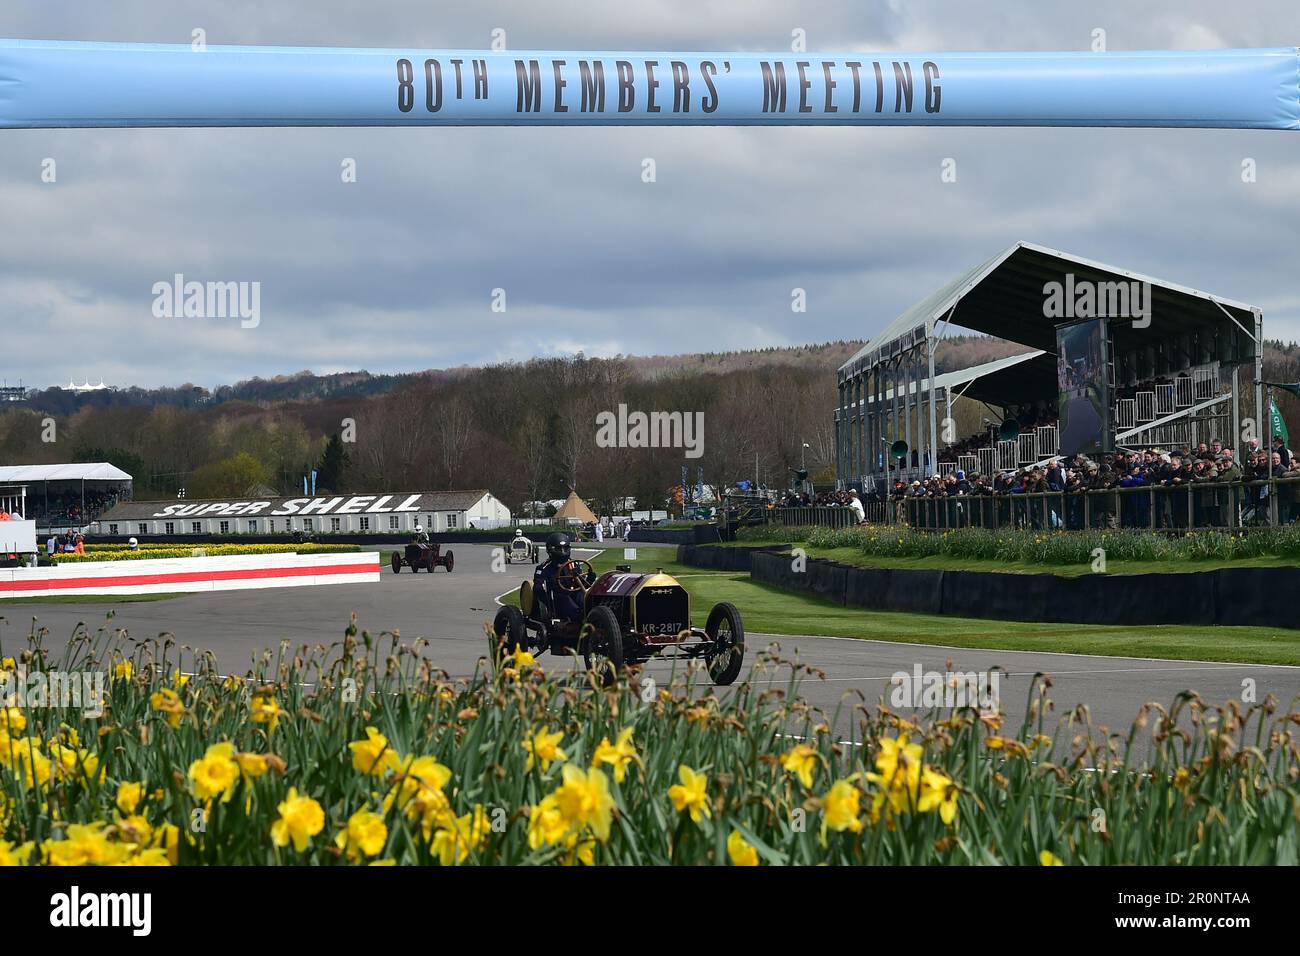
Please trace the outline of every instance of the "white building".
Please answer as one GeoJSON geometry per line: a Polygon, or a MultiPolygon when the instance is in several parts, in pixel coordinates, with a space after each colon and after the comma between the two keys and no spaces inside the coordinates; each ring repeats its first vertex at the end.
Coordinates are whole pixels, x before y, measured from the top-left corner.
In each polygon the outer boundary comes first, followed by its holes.
{"type": "Polygon", "coordinates": [[[510,524],[512,512],[486,489],[421,493],[399,492],[308,497],[248,498],[237,500],[177,500],[120,502],[92,524],[92,534],[111,536],[138,536],[183,537],[199,535],[308,533],[313,534],[411,534],[417,524],[432,534],[476,528],[495,528],[510,524]]]}

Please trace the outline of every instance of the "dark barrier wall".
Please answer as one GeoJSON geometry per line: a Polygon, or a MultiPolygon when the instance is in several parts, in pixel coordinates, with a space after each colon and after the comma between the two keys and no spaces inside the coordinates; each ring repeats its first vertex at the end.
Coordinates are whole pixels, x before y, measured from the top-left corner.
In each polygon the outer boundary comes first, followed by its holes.
{"type": "Polygon", "coordinates": [[[670,529],[646,528],[632,528],[627,539],[630,542],[672,544],[682,545],[715,543],[721,540],[717,525],[702,524],[692,528],[670,529]]]}
{"type": "MultiPolygon", "coordinates": [[[[1300,591],[1300,567],[1229,569],[1179,574],[1057,576],[1049,573],[1029,574],[928,570],[859,568],[811,558],[803,571],[796,571],[791,555],[756,551],[749,556],[751,579],[791,591],[816,595],[846,606],[950,616],[1061,623],[1132,625],[1150,624],[1245,625],[1296,628],[1298,619],[1285,597],[1300,591]]],[[[689,563],[704,565],[698,548],[689,563]]]]}
{"type": "Polygon", "coordinates": [[[679,545],[677,552],[677,563],[715,570],[736,571],[751,571],[751,555],[790,547],[786,545],[769,545],[762,547],[718,547],[687,545],[679,545]]]}

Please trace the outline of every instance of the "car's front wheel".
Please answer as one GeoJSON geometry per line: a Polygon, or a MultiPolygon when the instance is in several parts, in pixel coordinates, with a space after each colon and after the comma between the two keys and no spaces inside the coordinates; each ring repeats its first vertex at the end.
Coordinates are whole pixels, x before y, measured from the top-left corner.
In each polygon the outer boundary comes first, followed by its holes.
{"type": "Polygon", "coordinates": [[[394,552],[391,556],[390,562],[393,573],[400,573],[402,562],[402,558],[398,553],[394,552]]]}
{"type": "Polygon", "coordinates": [[[714,606],[707,620],[705,629],[713,645],[710,651],[704,655],[710,676],[715,685],[724,686],[734,682],[742,667],[744,654],[744,630],[740,613],[734,605],[724,602],[714,606]]]}
{"type": "Polygon", "coordinates": [[[587,670],[595,674],[602,685],[608,686],[613,684],[624,667],[623,636],[621,626],[616,616],[610,608],[598,605],[587,617],[583,630],[582,650],[587,670]]]}
{"type": "Polygon", "coordinates": [[[524,617],[520,609],[512,605],[502,605],[494,617],[493,628],[503,654],[512,655],[518,650],[527,648],[527,631],[524,617]]]}

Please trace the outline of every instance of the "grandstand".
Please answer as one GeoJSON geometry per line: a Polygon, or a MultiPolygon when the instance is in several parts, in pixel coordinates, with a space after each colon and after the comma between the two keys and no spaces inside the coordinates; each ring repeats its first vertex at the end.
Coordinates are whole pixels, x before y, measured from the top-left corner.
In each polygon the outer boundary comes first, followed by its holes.
{"type": "Polygon", "coordinates": [[[29,520],[35,520],[39,531],[70,528],[85,528],[103,512],[118,502],[132,499],[133,477],[108,462],[0,466],[0,497],[17,502],[22,514],[29,520]]]}
{"type": "Polygon", "coordinates": [[[839,369],[835,425],[838,485],[886,495],[894,481],[921,481],[956,470],[985,475],[1041,464],[1059,456],[1098,455],[1155,445],[1188,446],[1241,435],[1242,414],[1262,408],[1262,313],[1253,306],[1021,241],[962,274],[900,315],[839,369]],[[1028,351],[996,362],[936,375],[933,358],[938,341],[954,326],[1021,344],[1028,351]],[[1145,294],[1145,311],[1106,315],[1104,308],[1082,316],[1057,317],[1048,306],[1049,288],[1084,288],[1145,294]],[[953,404],[962,397],[982,404],[986,412],[981,433],[952,435],[953,404]]]}

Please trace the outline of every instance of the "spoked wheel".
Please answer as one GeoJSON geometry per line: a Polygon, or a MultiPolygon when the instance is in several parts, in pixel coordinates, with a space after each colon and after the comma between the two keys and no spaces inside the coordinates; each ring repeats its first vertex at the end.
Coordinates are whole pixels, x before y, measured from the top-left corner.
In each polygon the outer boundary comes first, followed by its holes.
{"type": "Polygon", "coordinates": [[[402,559],[399,553],[395,552],[392,553],[390,562],[393,573],[400,573],[402,563],[402,559]]]}
{"type": "Polygon", "coordinates": [[[582,648],[586,669],[595,673],[602,686],[613,685],[624,664],[623,640],[621,627],[615,615],[607,606],[597,606],[586,618],[582,648]]]}
{"type": "Polygon", "coordinates": [[[498,610],[493,623],[493,630],[497,636],[503,655],[513,655],[518,649],[526,649],[527,633],[524,617],[520,609],[512,605],[504,605],[498,610]]]}
{"type": "MultiPolygon", "coordinates": [[[[444,565],[448,573],[452,572],[454,567],[454,552],[448,551],[445,556],[444,565]]],[[[430,568],[431,572],[432,568],[430,568]]]]}
{"type": "Polygon", "coordinates": [[[719,603],[712,608],[705,629],[714,646],[704,656],[710,676],[715,685],[724,686],[734,682],[742,667],[744,654],[744,631],[740,611],[731,603],[719,603]]]}

